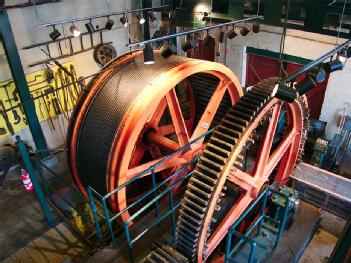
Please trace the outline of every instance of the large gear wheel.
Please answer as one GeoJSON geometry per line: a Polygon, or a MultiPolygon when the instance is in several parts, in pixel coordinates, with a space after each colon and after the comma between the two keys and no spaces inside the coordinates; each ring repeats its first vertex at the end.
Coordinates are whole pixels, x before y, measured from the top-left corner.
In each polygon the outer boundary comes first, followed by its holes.
{"type": "Polygon", "coordinates": [[[270,78],[259,83],[244,95],[226,114],[210,138],[188,183],[186,192],[182,201],[177,227],[176,248],[192,262],[205,262],[226,235],[230,226],[235,222],[248,206],[258,195],[264,185],[270,185],[275,188],[286,184],[300,154],[305,135],[304,124],[306,109],[300,99],[290,103],[285,103],[273,96],[278,82],[278,78],[270,78]],[[257,149],[249,155],[250,163],[248,168],[244,169],[242,165],[242,154],[251,147],[257,149]],[[283,114],[285,119],[283,127],[277,128],[283,114]]]}

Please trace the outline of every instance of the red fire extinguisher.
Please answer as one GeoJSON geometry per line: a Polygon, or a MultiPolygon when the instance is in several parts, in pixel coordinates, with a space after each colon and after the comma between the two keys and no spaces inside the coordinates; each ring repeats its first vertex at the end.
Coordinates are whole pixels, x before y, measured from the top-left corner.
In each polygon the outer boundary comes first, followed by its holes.
{"type": "Polygon", "coordinates": [[[21,178],[24,185],[27,191],[33,191],[34,188],[28,173],[26,170],[22,169],[21,170],[21,178]]]}

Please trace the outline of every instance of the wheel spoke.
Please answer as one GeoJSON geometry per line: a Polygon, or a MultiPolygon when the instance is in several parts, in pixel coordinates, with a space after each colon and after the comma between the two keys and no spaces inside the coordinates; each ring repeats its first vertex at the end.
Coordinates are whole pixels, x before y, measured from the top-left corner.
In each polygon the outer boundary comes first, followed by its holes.
{"type": "Polygon", "coordinates": [[[278,123],[281,110],[281,106],[280,104],[276,104],[273,109],[273,112],[272,117],[269,123],[264,136],[258,152],[257,157],[253,171],[253,175],[256,176],[263,176],[264,174],[264,170],[267,164],[270,154],[271,149],[277,126],[278,123]]]}
{"type": "Polygon", "coordinates": [[[144,155],[146,151],[145,147],[144,147],[141,145],[137,145],[135,148],[134,153],[133,151],[132,157],[130,162],[129,167],[132,167],[130,168],[137,166],[141,162],[144,155]]]}
{"type": "MultiPolygon", "coordinates": [[[[129,169],[127,173],[127,181],[131,180],[132,179],[141,173],[145,171],[150,168],[150,167],[155,165],[164,159],[166,158],[164,157],[157,159],[138,166],[133,168],[129,169]]],[[[187,159],[176,157],[178,156],[174,156],[160,164],[155,167],[154,172],[159,172],[180,165],[187,163],[187,159]]],[[[151,171],[147,171],[149,172],[145,172],[143,176],[151,175],[151,171]]]]}
{"type": "Polygon", "coordinates": [[[227,235],[229,229],[245,210],[253,199],[250,195],[246,194],[240,198],[230,210],[228,213],[216,229],[214,233],[212,234],[207,243],[206,257],[207,256],[209,256],[219,244],[223,238],[227,235]]]}
{"type": "Polygon", "coordinates": [[[273,170],[277,164],[278,164],[282,157],[289,148],[292,143],[294,142],[295,136],[299,135],[298,134],[298,132],[294,129],[289,132],[289,133],[286,137],[279,145],[270,156],[264,172],[265,175],[269,175],[273,170]]]}
{"type": "Polygon", "coordinates": [[[163,115],[167,105],[167,102],[165,98],[163,98],[159,104],[156,110],[149,120],[150,124],[154,127],[158,126],[159,123],[163,115]]]}
{"type": "Polygon", "coordinates": [[[185,122],[176,93],[175,89],[173,88],[166,96],[166,98],[169,109],[171,116],[178,141],[180,147],[181,147],[189,143],[189,137],[187,129],[185,122]]]}
{"type": "MultiPolygon", "coordinates": [[[[191,137],[191,141],[197,138],[208,131],[209,127],[210,127],[216,113],[224,95],[228,85],[227,85],[222,81],[221,81],[216,88],[213,94],[212,94],[211,98],[202,115],[200,120],[195,129],[191,137]]],[[[198,144],[202,144],[204,138],[200,141],[198,141],[198,144]]]]}
{"type": "MultiPolygon", "coordinates": [[[[175,133],[175,129],[173,125],[174,124],[169,124],[171,125],[166,125],[160,126],[158,127],[158,131],[160,134],[165,136],[166,135],[174,134],[175,133]]],[[[193,123],[193,120],[191,119],[187,120],[185,120],[185,124],[189,132],[193,123]]]]}
{"type": "Polygon", "coordinates": [[[179,144],[172,140],[168,138],[157,132],[149,132],[146,136],[147,143],[160,148],[170,153],[177,151],[179,148],[179,144]]]}
{"type": "Polygon", "coordinates": [[[227,178],[229,181],[239,186],[247,191],[251,191],[253,189],[251,188],[256,188],[256,185],[255,178],[253,177],[249,174],[238,169],[233,169],[229,174],[227,178]]]}

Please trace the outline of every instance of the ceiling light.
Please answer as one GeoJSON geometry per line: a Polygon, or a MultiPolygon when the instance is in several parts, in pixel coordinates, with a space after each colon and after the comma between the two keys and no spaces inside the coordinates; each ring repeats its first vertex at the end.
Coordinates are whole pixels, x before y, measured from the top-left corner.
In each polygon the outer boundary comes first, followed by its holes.
{"type": "Polygon", "coordinates": [[[326,73],[324,69],[322,68],[313,68],[308,72],[303,80],[299,83],[295,84],[295,88],[299,94],[301,96],[307,93],[317,86],[316,85],[321,83],[325,81],[326,77],[326,73]]]}
{"type": "Polygon", "coordinates": [[[85,24],[85,26],[87,30],[89,33],[93,33],[94,31],[94,27],[91,20],[89,22],[85,24]]]}
{"type": "Polygon", "coordinates": [[[183,43],[181,47],[184,52],[188,52],[189,51],[192,49],[194,49],[197,45],[196,41],[194,40],[196,39],[188,39],[187,41],[183,43]]]}
{"type": "Polygon", "coordinates": [[[240,31],[240,33],[242,36],[246,36],[250,31],[245,25],[240,31]]]}
{"type": "Polygon", "coordinates": [[[316,82],[314,78],[309,74],[306,74],[306,77],[300,82],[294,85],[296,90],[299,94],[301,96],[305,94],[311,90],[316,87],[316,82]]]}
{"type": "Polygon", "coordinates": [[[331,61],[325,65],[325,70],[330,73],[340,70],[343,70],[343,66],[344,66],[342,62],[338,59],[331,61]]]}
{"type": "Polygon", "coordinates": [[[125,16],[122,16],[120,19],[121,24],[125,27],[128,27],[128,23],[127,20],[125,16]]]}
{"type": "Polygon", "coordinates": [[[204,46],[207,47],[211,47],[215,45],[215,40],[209,33],[204,40],[204,46]]]}
{"type": "Polygon", "coordinates": [[[55,40],[60,36],[61,36],[61,33],[56,29],[54,28],[56,27],[53,27],[53,31],[49,34],[50,38],[54,41],[55,40]]]}
{"type": "Polygon", "coordinates": [[[110,30],[111,30],[114,24],[114,21],[113,20],[108,18],[108,19],[105,25],[105,29],[110,30]]]}
{"type": "Polygon", "coordinates": [[[277,84],[274,89],[272,96],[274,96],[277,98],[288,102],[291,103],[296,99],[297,95],[296,91],[291,87],[286,84],[277,84]]]}
{"type": "Polygon", "coordinates": [[[235,30],[234,26],[230,31],[227,32],[227,35],[228,39],[232,39],[236,37],[238,35],[235,31],[235,30]]]}
{"type": "Polygon", "coordinates": [[[71,27],[70,25],[70,30],[74,37],[79,37],[81,33],[78,29],[73,23],[71,27]]]}
{"type": "Polygon", "coordinates": [[[145,19],[141,14],[137,14],[137,16],[136,16],[139,23],[140,24],[144,24],[145,23],[145,19]]]}
{"type": "Polygon", "coordinates": [[[143,50],[144,60],[144,64],[147,65],[153,64],[155,63],[154,58],[154,54],[153,49],[149,46],[147,45],[143,50]]]}
{"type": "Polygon", "coordinates": [[[173,43],[169,43],[165,42],[162,47],[161,50],[161,54],[163,57],[167,59],[168,58],[172,55],[177,53],[177,49],[175,45],[173,43]]]}
{"type": "Polygon", "coordinates": [[[343,65],[344,66],[348,58],[350,58],[351,54],[349,54],[348,49],[343,49],[339,54],[338,52],[337,58],[343,65]]]}
{"type": "Polygon", "coordinates": [[[260,29],[260,24],[257,22],[253,24],[253,28],[252,29],[253,33],[259,33],[260,29]]]}
{"type": "Polygon", "coordinates": [[[322,68],[314,68],[309,71],[309,74],[317,83],[321,83],[325,81],[326,77],[326,73],[324,69],[322,68]]]}

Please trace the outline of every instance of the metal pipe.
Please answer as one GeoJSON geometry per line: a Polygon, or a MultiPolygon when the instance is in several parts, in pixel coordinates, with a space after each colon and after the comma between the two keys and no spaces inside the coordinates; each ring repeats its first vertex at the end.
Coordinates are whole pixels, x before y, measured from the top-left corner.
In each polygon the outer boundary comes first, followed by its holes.
{"type": "Polygon", "coordinates": [[[173,34],[147,40],[146,40],[139,42],[128,44],[127,43],[127,47],[131,47],[144,45],[155,42],[162,41],[174,38],[175,37],[187,35],[202,31],[209,30],[216,28],[224,27],[235,24],[249,21],[257,19],[262,18],[262,16],[254,16],[256,17],[247,18],[224,23],[216,25],[206,26],[201,28],[189,30],[188,31],[180,32],[173,34]]]}
{"type": "Polygon", "coordinates": [[[70,19],[58,21],[51,23],[47,23],[41,24],[36,26],[37,28],[48,27],[56,25],[65,24],[81,21],[94,19],[97,18],[107,17],[111,16],[120,15],[127,13],[134,13],[139,12],[152,10],[153,11],[167,8],[170,6],[168,5],[163,5],[159,7],[142,8],[140,9],[129,10],[125,11],[113,12],[110,13],[97,15],[84,17],[74,19],[70,19]]]}
{"type": "Polygon", "coordinates": [[[293,81],[299,76],[304,73],[323,62],[325,60],[331,57],[335,54],[341,51],[349,45],[351,44],[351,39],[350,39],[339,46],[332,50],[328,52],[319,58],[309,63],[302,68],[296,71],[289,76],[281,82],[281,84],[285,84],[293,81]]]}

